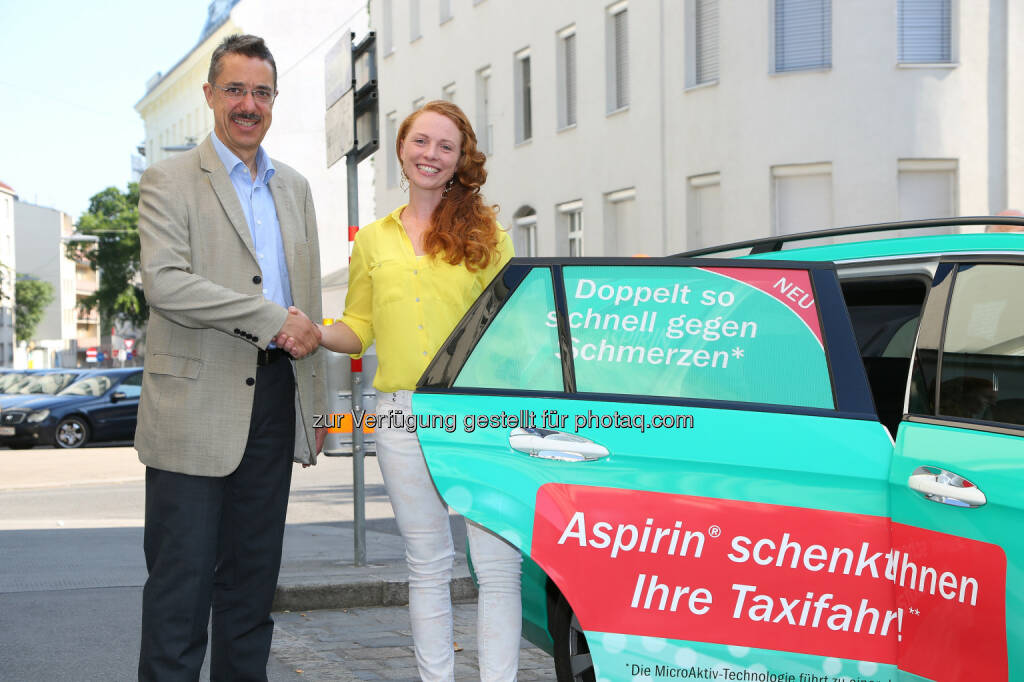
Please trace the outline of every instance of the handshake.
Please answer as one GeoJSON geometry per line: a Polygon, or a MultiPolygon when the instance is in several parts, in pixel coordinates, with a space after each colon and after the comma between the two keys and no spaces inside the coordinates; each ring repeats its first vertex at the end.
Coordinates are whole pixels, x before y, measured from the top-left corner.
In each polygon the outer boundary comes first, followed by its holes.
{"type": "Polygon", "coordinates": [[[275,345],[287,352],[295,359],[303,358],[322,346],[332,351],[344,353],[359,353],[362,349],[362,342],[350,328],[342,322],[328,327],[313,323],[308,316],[293,305],[289,310],[284,324],[274,340],[275,345]]]}

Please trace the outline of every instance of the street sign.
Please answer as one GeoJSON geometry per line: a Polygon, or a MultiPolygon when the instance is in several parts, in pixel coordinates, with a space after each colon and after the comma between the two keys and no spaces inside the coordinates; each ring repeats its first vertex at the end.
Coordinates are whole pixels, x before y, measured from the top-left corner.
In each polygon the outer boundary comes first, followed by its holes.
{"type": "Polygon", "coordinates": [[[343,35],[327,54],[325,58],[325,100],[328,110],[345,93],[353,87],[352,48],[352,41],[354,34],[346,31],[343,35]]]}
{"type": "Polygon", "coordinates": [[[130,351],[134,349],[135,339],[133,338],[124,338],[124,344],[125,348],[130,351]]]}
{"type": "Polygon", "coordinates": [[[98,361],[98,350],[94,347],[90,347],[85,352],[85,356],[86,362],[94,363],[98,361]]]}
{"type": "Polygon", "coordinates": [[[351,88],[327,109],[325,120],[327,162],[328,168],[352,151],[355,144],[354,97],[354,92],[351,88]]]}

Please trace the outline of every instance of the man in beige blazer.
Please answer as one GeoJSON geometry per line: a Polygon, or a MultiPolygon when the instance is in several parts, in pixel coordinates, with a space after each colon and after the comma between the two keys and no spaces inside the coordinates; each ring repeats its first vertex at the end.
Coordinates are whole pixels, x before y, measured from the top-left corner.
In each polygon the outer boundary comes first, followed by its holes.
{"type": "Polygon", "coordinates": [[[311,321],[322,318],[317,228],[309,184],[299,173],[268,156],[260,144],[271,122],[277,75],[273,57],[260,37],[229,36],[214,52],[204,93],[215,118],[214,133],[196,148],[154,165],[140,180],[139,227],[142,250],[142,281],[151,312],[146,337],[146,359],[135,444],[146,470],[145,551],[149,575],[143,595],[139,680],[197,680],[205,653],[212,605],[211,678],[229,680],[265,680],[273,627],[270,611],[278,576],[292,460],[312,465],[323,441],[321,431],[312,429],[313,415],[325,410],[322,354],[315,353],[320,333],[311,321]],[[270,344],[279,332],[299,340],[290,355],[270,344]]]}

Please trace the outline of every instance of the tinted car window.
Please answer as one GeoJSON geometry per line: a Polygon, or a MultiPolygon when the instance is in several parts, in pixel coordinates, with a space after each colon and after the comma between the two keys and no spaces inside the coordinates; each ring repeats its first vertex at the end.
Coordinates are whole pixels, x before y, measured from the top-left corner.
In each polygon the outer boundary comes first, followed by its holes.
{"type": "MultiPolygon", "coordinates": [[[[818,312],[808,271],[799,269],[596,265],[564,268],[564,277],[577,390],[583,392],[643,395],[777,404],[832,409],[834,403],[818,312]]],[[[553,326],[553,315],[549,313],[548,324],[553,326]]]]}
{"type": "Polygon", "coordinates": [[[558,391],[563,389],[562,373],[558,350],[557,324],[544,324],[554,318],[554,300],[550,269],[537,267],[529,273],[502,308],[479,341],[454,382],[455,387],[465,387],[558,391]]]}
{"type": "Polygon", "coordinates": [[[16,392],[20,394],[47,394],[52,395],[57,393],[63,388],[73,382],[78,375],[75,373],[46,373],[48,374],[31,375],[28,381],[24,384],[19,386],[16,392]]]}
{"type": "Polygon", "coordinates": [[[91,377],[84,378],[66,388],[59,393],[62,395],[77,395],[98,397],[108,390],[112,384],[112,378],[106,375],[100,375],[91,377]]]}
{"type": "Polygon", "coordinates": [[[139,398],[141,393],[142,373],[140,372],[136,374],[129,375],[117,388],[117,390],[125,394],[126,397],[131,398],[139,398]]]}
{"type": "Polygon", "coordinates": [[[1024,424],[1024,285],[1024,267],[1011,265],[972,265],[960,267],[955,280],[946,326],[939,381],[939,415],[1024,424]]]}

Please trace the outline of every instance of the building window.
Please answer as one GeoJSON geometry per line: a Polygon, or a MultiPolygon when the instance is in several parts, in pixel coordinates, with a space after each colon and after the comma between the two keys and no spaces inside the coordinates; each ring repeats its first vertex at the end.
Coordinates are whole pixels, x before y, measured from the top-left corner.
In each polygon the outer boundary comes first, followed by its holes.
{"type": "Polygon", "coordinates": [[[558,75],[557,82],[559,95],[558,102],[559,128],[564,128],[576,125],[577,121],[577,65],[576,42],[576,28],[573,26],[558,32],[558,75]]]}
{"type": "Polygon", "coordinates": [[[947,63],[952,61],[952,23],[951,0],[898,0],[898,62],[903,63],[947,63]]]}
{"type": "Polygon", "coordinates": [[[398,186],[398,161],[394,151],[397,147],[397,137],[398,125],[396,112],[391,112],[386,115],[386,132],[385,143],[383,151],[387,159],[386,172],[387,188],[394,188],[398,186]]]}
{"type": "Polygon", "coordinates": [[[442,91],[442,99],[446,101],[454,103],[455,101],[456,86],[454,82],[444,85],[442,91]]]}
{"type": "Polygon", "coordinates": [[[687,67],[687,85],[692,87],[701,84],[717,82],[719,75],[719,57],[718,0],[687,0],[686,10],[688,62],[687,67]]]}
{"type": "Polygon", "coordinates": [[[524,206],[515,212],[513,242],[516,255],[524,257],[533,257],[538,255],[537,240],[537,218],[535,210],[529,206],[524,206]]]}
{"type": "Polygon", "coordinates": [[[628,188],[604,194],[604,233],[605,255],[620,256],[661,254],[662,246],[653,242],[661,237],[660,231],[640,229],[636,221],[635,209],[636,203],[636,188],[628,188]]]}
{"type": "MultiPolygon", "coordinates": [[[[899,221],[932,218],[943,218],[957,215],[957,161],[953,159],[899,159],[898,167],[899,221]]],[[[930,234],[948,234],[954,232],[955,228],[944,227],[921,230],[900,231],[899,235],[909,235],[918,236],[930,234]]]]}
{"type": "Polygon", "coordinates": [[[440,23],[444,23],[453,18],[452,9],[452,0],[440,0],[439,6],[440,14],[440,23]]]}
{"type": "Polygon", "coordinates": [[[774,28],[775,46],[775,57],[774,72],[782,72],[831,68],[831,0],[775,0],[775,24],[774,28]]]}
{"type": "Polygon", "coordinates": [[[722,221],[720,173],[708,173],[688,178],[688,209],[686,239],[686,249],[691,250],[720,243],[722,239],[722,221]]]}
{"type": "Polygon", "coordinates": [[[559,214],[563,233],[568,247],[567,255],[571,257],[584,256],[582,201],[577,200],[558,205],[557,209],[559,214]]]}
{"type": "Polygon", "coordinates": [[[420,0],[409,0],[409,16],[410,42],[413,42],[421,37],[420,16],[420,0]]]}
{"type": "Polygon", "coordinates": [[[479,149],[488,155],[493,153],[493,133],[490,115],[490,87],[491,69],[489,66],[478,70],[476,76],[477,98],[477,111],[476,132],[479,149]]]}
{"type": "Polygon", "coordinates": [[[516,127],[516,143],[524,142],[532,138],[532,104],[531,81],[531,60],[529,48],[515,54],[514,74],[516,127]]]}
{"type": "Polygon", "coordinates": [[[612,5],[607,10],[606,17],[607,111],[612,112],[629,106],[629,53],[628,30],[628,13],[627,2],[623,0],[612,5]]]}
{"type": "Polygon", "coordinates": [[[774,235],[785,235],[814,230],[826,229],[832,226],[833,203],[832,198],[832,176],[830,162],[810,164],[776,166],[772,168],[774,192],[774,235]]]}
{"type": "Polygon", "coordinates": [[[393,9],[392,4],[393,0],[381,0],[381,10],[380,37],[382,54],[386,56],[390,54],[394,51],[393,38],[393,9]]]}

